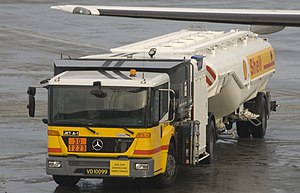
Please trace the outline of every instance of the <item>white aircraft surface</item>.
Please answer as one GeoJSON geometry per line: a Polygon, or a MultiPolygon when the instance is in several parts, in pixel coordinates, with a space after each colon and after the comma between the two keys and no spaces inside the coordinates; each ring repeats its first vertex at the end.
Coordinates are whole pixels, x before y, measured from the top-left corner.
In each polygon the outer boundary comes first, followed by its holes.
{"type": "Polygon", "coordinates": [[[125,17],[140,18],[163,19],[171,20],[192,21],[199,21],[208,22],[223,23],[246,24],[256,25],[275,26],[289,26],[300,27],[300,10],[265,10],[243,9],[206,9],[184,8],[153,7],[137,7],[115,6],[96,6],[74,5],[62,5],[60,6],[53,6],[50,8],[59,10],[76,14],[90,15],[101,16],[110,16],[125,17]]]}

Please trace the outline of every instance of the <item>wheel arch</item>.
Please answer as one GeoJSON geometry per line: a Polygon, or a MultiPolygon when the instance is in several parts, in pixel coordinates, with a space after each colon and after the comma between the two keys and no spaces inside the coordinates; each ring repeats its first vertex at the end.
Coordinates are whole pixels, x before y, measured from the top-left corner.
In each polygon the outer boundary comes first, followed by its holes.
{"type": "Polygon", "coordinates": [[[178,145],[175,135],[173,135],[170,140],[169,145],[169,146],[172,145],[174,146],[177,157],[176,155],[177,162],[178,160],[178,148],[177,143],[178,145]]]}
{"type": "Polygon", "coordinates": [[[169,142],[170,145],[173,144],[175,148],[177,147],[177,145],[176,147],[177,143],[174,135],[173,135],[170,140],[170,144],[169,142]]]}

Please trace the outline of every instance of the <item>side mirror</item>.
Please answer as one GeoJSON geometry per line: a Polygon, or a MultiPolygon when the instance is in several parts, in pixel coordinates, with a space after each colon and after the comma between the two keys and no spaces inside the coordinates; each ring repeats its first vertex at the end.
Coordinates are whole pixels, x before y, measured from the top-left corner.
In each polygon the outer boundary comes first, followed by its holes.
{"type": "Polygon", "coordinates": [[[44,124],[48,124],[48,119],[42,119],[42,121],[44,124]]]}
{"type": "Polygon", "coordinates": [[[28,87],[27,94],[33,96],[37,95],[36,94],[36,87],[28,87]]]}
{"type": "Polygon", "coordinates": [[[27,105],[28,111],[30,117],[34,117],[35,115],[35,97],[33,95],[29,95],[29,104],[27,105]]]}

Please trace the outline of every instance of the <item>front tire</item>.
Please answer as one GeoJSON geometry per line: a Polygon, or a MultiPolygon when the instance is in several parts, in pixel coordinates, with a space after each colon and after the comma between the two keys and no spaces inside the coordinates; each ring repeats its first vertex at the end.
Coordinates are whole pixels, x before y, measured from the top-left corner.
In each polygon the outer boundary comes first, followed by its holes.
{"type": "Polygon", "coordinates": [[[178,168],[177,156],[174,144],[172,142],[169,147],[168,154],[167,162],[166,165],[166,169],[164,173],[162,174],[157,175],[159,176],[154,177],[155,183],[156,186],[160,188],[165,188],[170,186],[175,183],[176,178],[177,174],[178,168]]]}
{"type": "Polygon", "coordinates": [[[81,177],[67,176],[53,175],[53,178],[55,182],[59,185],[64,186],[74,186],[79,182],[80,178],[81,177]]]}

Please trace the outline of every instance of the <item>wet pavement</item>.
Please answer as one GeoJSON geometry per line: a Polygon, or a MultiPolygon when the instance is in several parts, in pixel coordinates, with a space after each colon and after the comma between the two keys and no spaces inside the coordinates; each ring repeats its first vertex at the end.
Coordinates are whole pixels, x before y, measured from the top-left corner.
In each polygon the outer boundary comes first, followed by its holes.
{"type": "MultiPolygon", "coordinates": [[[[109,48],[178,30],[191,25],[204,25],[211,30],[228,30],[232,28],[247,29],[246,26],[183,22],[108,18],[75,16],[49,9],[50,5],[78,3],[83,2],[78,0],[67,0],[63,2],[56,0],[45,2],[41,0],[1,0],[0,5],[0,141],[0,193],[19,193],[23,192],[42,193],[122,192],[229,192],[270,193],[299,192],[300,188],[300,125],[299,121],[300,115],[300,49],[299,40],[300,28],[289,28],[284,31],[268,37],[276,52],[277,71],[268,86],[274,99],[281,105],[277,113],[273,113],[268,123],[267,133],[265,139],[249,139],[239,140],[235,135],[224,135],[217,142],[215,163],[211,165],[200,165],[196,167],[180,168],[176,184],[172,187],[162,190],[155,189],[148,180],[142,180],[118,181],[116,185],[103,184],[101,179],[84,179],[79,182],[77,187],[71,189],[57,186],[50,176],[45,174],[45,162],[47,146],[47,127],[40,120],[46,116],[46,91],[38,90],[37,107],[38,120],[28,119],[26,109],[27,99],[26,90],[29,85],[37,85],[42,80],[52,76],[53,60],[59,58],[62,52],[64,56],[77,57],[89,54],[105,53],[109,48]]],[[[206,2],[184,1],[174,0],[170,2],[160,1],[113,1],[105,0],[100,2],[105,5],[138,5],[145,6],[158,4],[162,6],[203,7],[267,8],[300,9],[299,1],[272,0],[267,3],[256,0],[251,0],[241,5],[238,0],[233,0],[206,2]]],[[[85,4],[99,4],[97,0],[92,0],[85,4]]]]}

